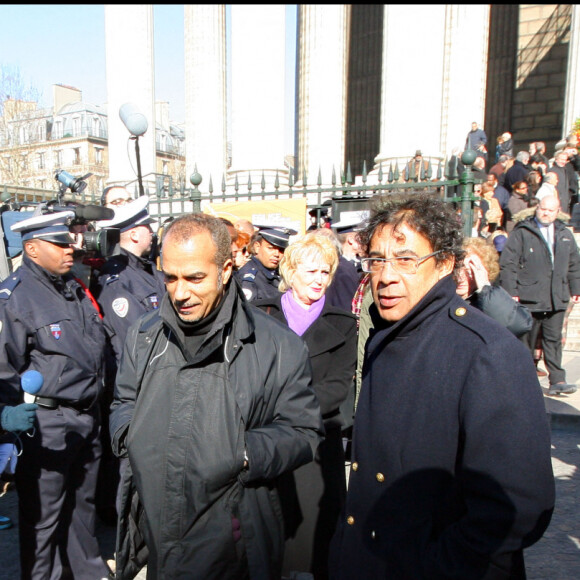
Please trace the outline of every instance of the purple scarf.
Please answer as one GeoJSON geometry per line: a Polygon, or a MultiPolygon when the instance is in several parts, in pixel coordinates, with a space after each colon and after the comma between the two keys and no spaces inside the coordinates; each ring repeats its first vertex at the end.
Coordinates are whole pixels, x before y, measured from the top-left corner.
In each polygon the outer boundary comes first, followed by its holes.
{"type": "Polygon", "coordinates": [[[315,302],[306,310],[294,299],[291,288],[282,295],[281,302],[283,313],[288,323],[289,328],[295,332],[298,336],[302,336],[310,326],[319,316],[325,304],[325,296],[315,302]]]}

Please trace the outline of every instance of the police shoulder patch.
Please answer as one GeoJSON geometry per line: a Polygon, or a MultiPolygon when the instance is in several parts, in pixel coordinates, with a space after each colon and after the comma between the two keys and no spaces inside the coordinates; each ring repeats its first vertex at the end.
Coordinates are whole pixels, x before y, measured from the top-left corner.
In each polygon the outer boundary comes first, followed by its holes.
{"type": "Polygon", "coordinates": [[[20,282],[20,277],[18,274],[14,274],[2,282],[0,286],[0,299],[9,299],[13,291],[17,286],[20,282]]]}
{"type": "Polygon", "coordinates": [[[247,288],[242,288],[242,290],[245,296],[248,301],[252,299],[253,293],[251,289],[247,288]]]}
{"type": "Polygon", "coordinates": [[[120,298],[116,298],[112,303],[112,308],[116,315],[122,318],[126,317],[128,313],[129,308],[129,304],[127,298],[122,297],[120,298]]]}
{"type": "Polygon", "coordinates": [[[256,276],[257,275],[253,272],[249,272],[243,276],[243,280],[249,279],[250,280],[254,280],[256,276]]]}

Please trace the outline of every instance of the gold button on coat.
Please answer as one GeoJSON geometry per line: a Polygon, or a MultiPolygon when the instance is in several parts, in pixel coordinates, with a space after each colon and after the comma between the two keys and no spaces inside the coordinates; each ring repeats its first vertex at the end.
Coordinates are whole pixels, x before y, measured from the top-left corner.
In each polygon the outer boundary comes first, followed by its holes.
{"type": "Polygon", "coordinates": [[[357,462],[353,462],[351,467],[353,471],[357,471],[358,469],[358,464],[357,462]]]}
{"type": "Polygon", "coordinates": [[[460,307],[456,309],[455,313],[456,315],[461,317],[465,315],[467,311],[466,310],[464,307],[460,307]]]}
{"type": "Polygon", "coordinates": [[[384,475],[381,473],[377,473],[376,476],[377,481],[383,483],[385,479],[384,475]]]}
{"type": "Polygon", "coordinates": [[[355,521],[353,516],[348,516],[347,519],[347,523],[350,525],[354,525],[354,521],[355,521]]]}

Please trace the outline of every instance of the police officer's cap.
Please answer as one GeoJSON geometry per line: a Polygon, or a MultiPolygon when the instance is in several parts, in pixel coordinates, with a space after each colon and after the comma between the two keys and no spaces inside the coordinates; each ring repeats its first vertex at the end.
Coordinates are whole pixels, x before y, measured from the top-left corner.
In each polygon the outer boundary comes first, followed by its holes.
{"type": "Polygon", "coordinates": [[[293,229],[284,227],[260,226],[255,226],[259,228],[259,235],[264,239],[273,245],[285,249],[289,243],[289,237],[297,234],[297,231],[293,229]]]}
{"type": "Polygon", "coordinates": [[[97,227],[102,228],[115,228],[119,229],[123,232],[139,226],[151,224],[158,222],[148,214],[148,209],[149,200],[147,196],[142,196],[122,206],[114,208],[115,216],[112,220],[104,220],[97,222],[97,227]]]}
{"type": "Polygon", "coordinates": [[[366,225],[366,221],[361,221],[361,216],[357,214],[353,216],[345,216],[345,218],[336,223],[331,223],[331,228],[336,231],[337,234],[344,234],[352,232],[360,231],[366,225]]]}
{"type": "Polygon", "coordinates": [[[17,222],[10,227],[13,232],[20,232],[22,237],[23,242],[28,240],[39,239],[58,244],[73,244],[75,241],[69,231],[68,224],[75,216],[74,211],[64,211],[41,215],[34,215],[33,217],[17,222]]]}

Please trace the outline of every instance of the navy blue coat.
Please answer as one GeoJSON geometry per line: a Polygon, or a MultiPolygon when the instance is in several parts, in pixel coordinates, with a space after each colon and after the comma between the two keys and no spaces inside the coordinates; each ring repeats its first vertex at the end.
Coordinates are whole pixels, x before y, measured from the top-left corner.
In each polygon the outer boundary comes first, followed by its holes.
{"type": "Polygon", "coordinates": [[[16,272],[0,284],[0,377],[3,387],[0,391],[0,404],[16,405],[21,402],[20,376],[25,370],[32,369],[41,372],[45,381],[38,395],[58,399],[72,406],[83,408],[91,407],[99,398],[103,387],[103,367],[105,340],[105,332],[98,312],[78,282],[70,275],[63,276],[62,280],[67,289],[68,299],[56,289],[47,272],[24,256],[22,265],[16,272]]]}
{"type": "Polygon", "coordinates": [[[549,524],[554,504],[554,482],[551,464],[550,431],[542,395],[530,352],[513,334],[459,298],[451,275],[438,282],[405,318],[389,326],[377,315],[374,305],[370,308],[376,325],[367,342],[363,372],[363,382],[354,423],[352,462],[346,507],[340,519],[329,560],[333,579],[490,579],[526,578],[522,549],[536,542],[549,524]]]}
{"type": "Polygon", "coordinates": [[[333,278],[332,282],[325,293],[327,302],[333,306],[340,308],[349,312],[352,312],[352,302],[360,281],[360,275],[354,263],[340,255],[339,263],[333,278]]]}

